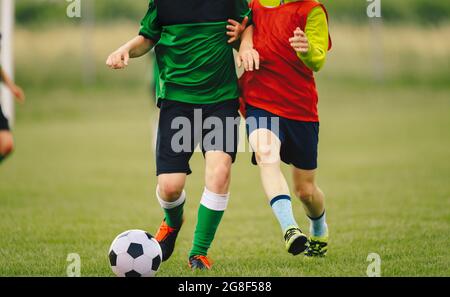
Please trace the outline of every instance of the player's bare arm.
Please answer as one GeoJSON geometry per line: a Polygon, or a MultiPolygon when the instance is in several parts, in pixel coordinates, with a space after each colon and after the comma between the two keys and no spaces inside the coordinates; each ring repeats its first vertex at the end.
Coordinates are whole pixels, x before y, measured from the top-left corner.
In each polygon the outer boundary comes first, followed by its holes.
{"type": "Polygon", "coordinates": [[[154,46],[154,42],[140,35],[132,39],[112,53],[108,57],[106,61],[106,65],[112,69],[122,69],[129,65],[128,64],[130,58],[137,58],[142,56],[149,52],[154,46]]]}
{"type": "Polygon", "coordinates": [[[0,80],[7,86],[14,96],[18,102],[19,102],[23,103],[25,99],[25,95],[23,90],[13,82],[7,74],[2,70],[0,72],[1,78],[0,80]]]}
{"type": "Polygon", "coordinates": [[[245,71],[253,71],[254,69],[259,70],[260,60],[259,53],[254,49],[253,42],[253,31],[254,29],[252,25],[245,29],[245,30],[242,34],[241,39],[241,43],[238,55],[237,54],[236,61],[237,65],[239,68],[243,65],[245,71]]]}

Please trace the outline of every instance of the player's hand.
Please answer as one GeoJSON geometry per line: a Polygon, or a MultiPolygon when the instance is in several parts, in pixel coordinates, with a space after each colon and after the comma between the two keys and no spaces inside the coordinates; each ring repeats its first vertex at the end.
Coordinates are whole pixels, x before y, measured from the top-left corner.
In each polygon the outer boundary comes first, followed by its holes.
{"type": "Polygon", "coordinates": [[[254,48],[246,47],[245,48],[241,48],[237,56],[236,55],[236,60],[237,66],[240,68],[243,64],[245,71],[248,71],[259,70],[260,62],[260,58],[259,54],[254,48]]]}
{"type": "Polygon", "coordinates": [[[306,35],[298,26],[294,32],[294,36],[290,38],[289,39],[290,44],[295,51],[299,53],[305,54],[309,52],[310,48],[309,46],[309,42],[306,35]]]}
{"type": "Polygon", "coordinates": [[[14,85],[11,87],[11,91],[12,93],[18,102],[23,103],[25,100],[25,96],[24,92],[21,88],[16,85],[14,85]]]}
{"type": "Polygon", "coordinates": [[[107,57],[106,65],[112,69],[124,69],[128,64],[130,57],[129,52],[130,51],[125,48],[122,47],[117,50],[111,54],[110,54],[108,58],[107,57]]]}
{"type": "Polygon", "coordinates": [[[246,28],[249,20],[247,16],[243,19],[242,23],[240,23],[232,19],[228,20],[229,25],[226,26],[227,30],[228,30],[227,35],[230,36],[228,43],[232,43],[240,39],[240,37],[246,28]]]}

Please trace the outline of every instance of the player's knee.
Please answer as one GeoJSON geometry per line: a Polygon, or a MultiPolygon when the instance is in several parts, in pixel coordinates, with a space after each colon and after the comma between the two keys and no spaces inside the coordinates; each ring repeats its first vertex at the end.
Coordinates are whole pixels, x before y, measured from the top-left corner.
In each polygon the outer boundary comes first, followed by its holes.
{"type": "Polygon", "coordinates": [[[14,149],[14,145],[12,139],[8,138],[4,139],[3,138],[1,142],[0,143],[0,155],[4,156],[5,157],[12,153],[14,149]]]}
{"type": "Polygon", "coordinates": [[[171,199],[175,199],[181,196],[183,189],[183,185],[179,185],[175,183],[173,183],[169,181],[160,181],[159,185],[158,186],[159,195],[164,198],[171,199]]]}
{"type": "Polygon", "coordinates": [[[209,177],[208,187],[214,192],[222,192],[228,186],[231,174],[231,169],[229,165],[223,164],[217,164],[213,169],[209,177]]]}
{"type": "Polygon", "coordinates": [[[308,204],[312,202],[313,197],[316,187],[317,186],[313,183],[309,182],[305,182],[300,184],[295,187],[295,191],[296,195],[303,203],[308,204]]]}
{"type": "Polygon", "coordinates": [[[267,147],[269,148],[264,148],[257,151],[255,154],[258,165],[262,166],[267,165],[276,164],[281,161],[280,160],[280,156],[279,151],[273,148],[267,147]]]}

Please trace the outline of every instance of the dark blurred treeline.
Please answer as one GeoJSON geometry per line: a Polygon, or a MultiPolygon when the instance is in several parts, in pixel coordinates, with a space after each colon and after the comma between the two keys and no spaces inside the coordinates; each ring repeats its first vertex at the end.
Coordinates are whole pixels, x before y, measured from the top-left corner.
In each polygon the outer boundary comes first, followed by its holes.
{"type": "MultiPolygon", "coordinates": [[[[381,0],[383,20],[390,23],[402,23],[424,25],[435,25],[450,21],[450,1],[446,0],[381,0]]],[[[16,17],[18,25],[30,27],[63,22],[67,22],[66,8],[70,4],[69,0],[16,0],[16,17]]],[[[88,6],[93,7],[95,21],[101,23],[114,22],[120,20],[138,21],[144,14],[147,6],[148,0],[81,0],[82,6],[88,6]],[[91,2],[94,5],[84,5],[87,1],[91,2]]],[[[368,19],[366,12],[367,6],[371,3],[366,0],[322,0],[328,9],[332,21],[342,21],[358,23],[366,22],[368,19]]],[[[75,19],[71,21],[79,22],[80,20],[75,19]]]]}

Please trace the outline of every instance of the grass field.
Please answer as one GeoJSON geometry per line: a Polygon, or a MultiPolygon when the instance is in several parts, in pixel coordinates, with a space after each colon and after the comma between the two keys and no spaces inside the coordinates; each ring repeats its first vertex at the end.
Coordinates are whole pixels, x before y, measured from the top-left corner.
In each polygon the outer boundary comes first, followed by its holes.
{"type": "MultiPolygon", "coordinates": [[[[330,251],[328,258],[310,261],[289,255],[285,252],[279,227],[263,195],[256,168],[250,165],[248,153],[240,154],[233,170],[232,199],[210,253],[216,264],[211,272],[194,274],[213,276],[365,276],[368,254],[374,252],[382,257],[382,276],[450,276],[450,163],[450,89],[448,84],[417,83],[397,82],[374,83],[367,79],[365,70],[361,69],[362,80],[356,67],[365,60],[355,60],[347,74],[354,72],[354,80],[338,78],[336,74],[346,57],[339,48],[330,59],[330,65],[319,81],[321,118],[320,167],[319,182],[327,197],[328,218],[331,231],[330,251]]],[[[163,215],[155,197],[154,161],[151,145],[151,123],[155,113],[145,84],[144,65],[135,66],[129,73],[118,73],[113,84],[87,88],[48,82],[45,76],[50,70],[44,66],[46,49],[36,46],[36,52],[27,53],[23,38],[40,39],[28,32],[19,32],[18,53],[29,54],[19,62],[19,78],[29,83],[27,105],[18,108],[18,117],[15,129],[17,151],[0,168],[0,276],[65,276],[67,264],[66,258],[69,253],[77,253],[81,256],[83,276],[112,276],[106,253],[113,238],[126,229],[145,229],[154,233],[163,215]],[[135,77],[138,88],[119,83],[120,76],[127,80],[135,77]],[[39,67],[30,66],[26,61],[34,61],[39,67]]],[[[196,211],[203,186],[201,156],[196,155],[191,164],[195,173],[189,177],[187,188],[186,224],[180,235],[176,251],[170,261],[161,266],[159,276],[193,276],[186,263],[196,219],[196,211]]],[[[299,201],[294,201],[295,213],[303,228],[307,230],[307,222],[299,201]]],[[[429,61],[448,64],[448,57],[439,51],[429,61]]],[[[415,64],[425,76],[433,70],[418,67],[427,64],[421,60],[415,64]]],[[[387,68],[387,76],[401,77],[402,72],[394,73],[387,68]]],[[[98,56],[103,58],[106,47],[98,49],[98,56]]],[[[99,76],[111,75],[99,68],[99,76]]],[[[69,65],[76,65],[76,58],[68,60],[69,65]]],[[[62,71],[63,65],[55,65],[55,71],[62,71]]],[[[338,31],[337,35],[344,39],[345,31],[338,31]]],[[[361,55],[367,54],[363,46],[361,55]]]]}

